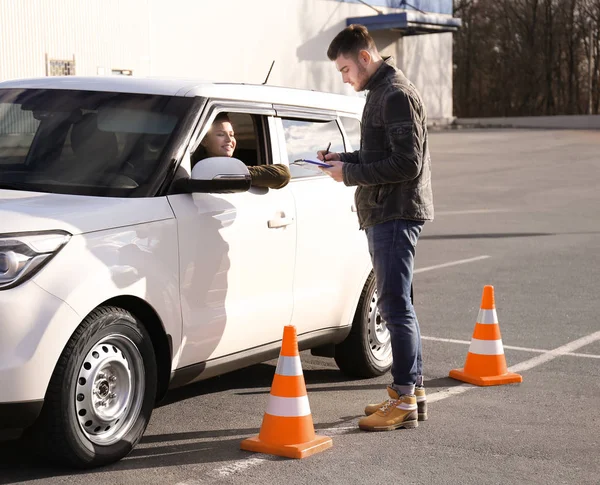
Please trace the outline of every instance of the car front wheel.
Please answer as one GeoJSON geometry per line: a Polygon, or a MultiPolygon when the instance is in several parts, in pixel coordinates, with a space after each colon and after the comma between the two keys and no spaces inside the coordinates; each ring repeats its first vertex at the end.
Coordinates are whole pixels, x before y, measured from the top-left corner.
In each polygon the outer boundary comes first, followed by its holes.
{"type": "Polygon", "coordinates": [[[41,440],[46,453],[66,464],[82,468],[88,468],[117,461],[127,455],[143,435],[153,409],[156,394],[157,376],[156,362],[152,343],[144,326],[126,310],[113,307],[100,307],[88,315],[66,345],[52,376],[40,418],[34,431],[41,440]]]}
{"type": "Polygon", "coordinates": [[[382,375],[390,370],[392,363],[392,355],[390,333],[379,313],[377,306],[377,295],[375,278],[371,273],[364,287],[354,319],[351,332],[343,342],[336,346],[335,353],[335,361],[342,371],[352,377],[374,377],[382,375]]]}

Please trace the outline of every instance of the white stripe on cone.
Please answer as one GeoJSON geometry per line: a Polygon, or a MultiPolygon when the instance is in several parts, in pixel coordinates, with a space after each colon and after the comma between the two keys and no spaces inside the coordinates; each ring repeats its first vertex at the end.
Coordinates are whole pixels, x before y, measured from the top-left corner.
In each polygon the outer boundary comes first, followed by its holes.
{"type": "Polygon", "coordinates": [[[498,324],[498,319],[496,309],[488,310],[480,309],[478,315],[477,322],[481,324],[498,324]]]}
{"type": "Polygon", "coordinates": [[[296,397],[291,398],[287,397],[280,397],[269,395],[269,400],[267,406],[266,413],[274,416],[287,417],[291,417],[306,416],[311,414],[308,396],[296,397]]]}
{"type": "Polygon", "coordinates": [[[280,356],[277,365],[276,369],[276,373],[283,376],[299,376],[303,374],[302,368],[301,361],[299,356],[280,356]]]}
{"type": "Polygon", "coordinates": [[[470,353],[482,355],[504,355],[503,347],[501,339],[495,340],[481,340],[472,338],[469,350],[470,353]]]}

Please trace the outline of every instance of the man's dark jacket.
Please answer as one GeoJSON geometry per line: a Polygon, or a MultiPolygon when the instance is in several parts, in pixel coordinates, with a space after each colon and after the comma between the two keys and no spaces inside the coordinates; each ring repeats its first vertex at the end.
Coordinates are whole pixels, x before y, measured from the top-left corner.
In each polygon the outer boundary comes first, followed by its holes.
{"type": "Polygon", "coordinates": [[[427,119],[425,108],[419,94],[414,86],[394,64],[392,58],[386,58],[364,87],[368,92],[362,118],[360,150],[341,154],[341,159],[344,163],[343,172],[344,183],[349,186],[357,186],[355,197],[360,227],[364,228],[395,219],[404,219],[420,221],[433,220],[434,214],[431,181],[431,162],[428,148],[427,119]]]}

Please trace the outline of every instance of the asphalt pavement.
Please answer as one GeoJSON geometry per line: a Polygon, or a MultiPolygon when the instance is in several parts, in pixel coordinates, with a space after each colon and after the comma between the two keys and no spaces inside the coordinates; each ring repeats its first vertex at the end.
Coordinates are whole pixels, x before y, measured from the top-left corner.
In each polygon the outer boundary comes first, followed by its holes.
{"type": "Polygon", "coordinates": [[[173,391],[155,412],[142,442],[129,457],[116,464],[89,472],[74,472],[31,460],[18,441],[0,445],[0,483],[189,485],[209,483],[288,484],[376,484],[396,482],[432,484],[600,484],[600,323],[598,306],[600,226],[600,131],[494,130],[433,131],[430,135],[436,220],[426,225],[417,248],[415,302],[422,332],[430,419],[413,430],[373,433],[358,431],[356,424],[366,403],[382,401],[390,375],[375,379],[352,380],[340,373],[332,360],[301,353],[305,378],[316,432],[333,437],[333,448],[303,460],[293,460],[240,451],[240,441],[259,432],[276,363],[272,361],[173,391]],[[466,385],[447,377],[451,369],[463,366],[479,309],[483,285],[494,285],[498,316],[508,366],[522,374],[524,383],[484,388],[466,385]]]}

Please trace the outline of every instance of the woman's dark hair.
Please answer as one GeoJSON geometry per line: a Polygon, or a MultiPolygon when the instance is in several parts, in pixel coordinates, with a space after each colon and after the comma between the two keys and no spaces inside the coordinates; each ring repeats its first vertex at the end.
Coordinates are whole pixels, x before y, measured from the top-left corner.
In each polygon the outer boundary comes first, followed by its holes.
{"type": "Polygon", "coordinates": [[[331,61],[334,61],[341,55],[348,57],[358,58],[358,54],[361,50],[376,51],[376,44],[365,26],[358,24],[352,24],[337,34],[330,44],[326,54],[331,61]]]}
{"type": "Polygon", "coordinates": [[[230,120],[227,113],[225,112],[222,112],[218,113],[213,122],[213,124],[215,123],[226,122],[230,122],[230,120]]]}
{"type": "MultiPolygon", "coordinates": [[[[204,146],[201,143],[191,155],[191,159],[192,167],[199,161],[207,157],[207,152],[204,146]]],[[[230,122],[227,112],[219,112],[216,116],[212,123],[212,124],[226,122],[230,122]]]]}

